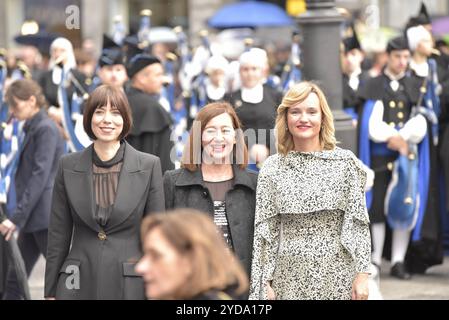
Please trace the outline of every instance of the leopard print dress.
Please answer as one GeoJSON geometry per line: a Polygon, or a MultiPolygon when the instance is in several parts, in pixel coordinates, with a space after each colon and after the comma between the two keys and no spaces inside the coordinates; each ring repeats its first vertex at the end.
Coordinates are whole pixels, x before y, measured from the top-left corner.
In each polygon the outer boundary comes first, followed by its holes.
{"type": "Polygon", "coordinates": [[[314,152],[301,152],[291,151],[285,156],[278,154],[269,157],[265,162],[259,174],[257,192],[255,227],[250,293],[250,299],[267,299],[266,283],[271,280],[277,299],[351,299],[353,281],[356,273],[369,271],[371,245],[368,214],[366,209],[364,189],[366,174],[359,161],[352,152],[338,148],[333,150],[314,152]]]}

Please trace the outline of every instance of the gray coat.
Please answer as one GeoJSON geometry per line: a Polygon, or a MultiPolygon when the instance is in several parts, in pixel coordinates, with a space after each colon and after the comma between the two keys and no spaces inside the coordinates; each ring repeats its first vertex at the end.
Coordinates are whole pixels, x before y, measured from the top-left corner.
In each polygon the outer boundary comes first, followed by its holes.
{"type": "Polygon", "coordinates": [[[144,285],[142,279],[134,271],[135,264],[141,256],[140,225],[143,218],[148,213],[164,210],[164,200],[161,168],[159,158],[137,151],[126,143],[123,166],[120,175],[114,208],[109,221],[103,231],[94,218],[94,208],[92,174],[92,145],[81,152],[70,154],[61,159],[55,183],[50,221],[45,279],[45,296],[60,299],[144,299],[144,285]]]}
{"type": "MultiPolygon", "coordinates": [[[[233,242],[234,251],[240,260],[248,275],[250,275],[254,226],[255,207],[257,178],[257,173],[242,170],[234,165],[234,187],[225,195],[226,211],[233,242]]],[[[181,208],[193,208],[207,213],[213,218],[214,212],[213,201],[207,188],[204,183],[201,170],[191,172],[185,169],[179,169],[177,170],[167,171],[164,176],[164,185],[166,209],[181,208]]]]}

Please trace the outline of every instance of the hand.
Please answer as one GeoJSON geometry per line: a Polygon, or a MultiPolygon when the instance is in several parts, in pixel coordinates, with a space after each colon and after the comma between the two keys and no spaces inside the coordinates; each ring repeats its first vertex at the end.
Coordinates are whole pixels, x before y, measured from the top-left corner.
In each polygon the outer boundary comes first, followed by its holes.
{"type": "Polygon", "coordinates": [[[408,149],[407,142],[398,134],[388,139],[387,143],[387,147],[392,150],[396,151],[400,151],[400,150],[404,151],[404,149],[408,151],[408,149]]]}
{"type": "Polygon", "coordinates": [[[273,289],[270,284],[271,283],[267,283],[267,294],[268,300],[276,300],[276,295],[273,289]]]}
{"type": "Polygon", "coordinates": [[[6,241],[10,241],[9,240],[13,234],[16,229],[16,225],[8,219],[5,219],[0,225],[0,231],[5,238],[6,241]]]}
{"type": "Polygon", "coordinates": [[[367,300],[368,298],[369,293],[368,284],[369,274],[367,273],[357,273],[357,274],[353,282],[352,289],[352,300],[367,300]]]}

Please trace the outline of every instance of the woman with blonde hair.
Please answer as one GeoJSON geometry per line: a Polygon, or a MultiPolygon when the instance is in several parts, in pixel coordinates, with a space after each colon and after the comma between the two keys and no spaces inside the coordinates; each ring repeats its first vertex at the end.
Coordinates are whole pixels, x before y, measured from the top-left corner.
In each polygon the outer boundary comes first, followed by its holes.
{"type": "Polygon", "coordinates": [[[136,272],[144,277],[147,299],[185,299],[208,300],[228,300],[244,293],[248,287],[248,278],[235,257],[228,249],[210,217],[198,211],[190,209],[180,209],[170,212],[152,215],[144,219],[141,228],[141,237],[144,255],[136,266],[136,272]]]}
{"type": "Polygon", "coordinates": [[[256,202],[255,228],[251,277],[250,299],[368,299],[368,272],[370,264],[370,245],[369,221],[365,203],[364,187],[366,175],[359,161],[352,152],[336,147],[332,114],[322,90],[312,82],[300,82],[288,91],[277,111],[276,126],[278,153],[268,158],[259,173],[256,202]]]}

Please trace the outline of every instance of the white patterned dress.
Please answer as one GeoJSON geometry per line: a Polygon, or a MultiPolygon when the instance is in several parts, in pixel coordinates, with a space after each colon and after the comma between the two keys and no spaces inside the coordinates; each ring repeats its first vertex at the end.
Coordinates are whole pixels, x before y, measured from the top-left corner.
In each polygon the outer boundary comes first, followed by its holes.
{"type": "Polygon", "coordinates": [[[257,192],[253,256],[251,276],[250,299],[267,299],[266,283],[271,280],[277,299],[351,299],[352,283],[357,272],[369,272],[371,245],[368,214],[366,209],[364,189],[366,174],[359,161],[352,152],[338,148],[333,150],[316,152],[301,152],[291,151],[285,156],[278,154],[269,157],[265,162],[259,174],[257,192]]]}

